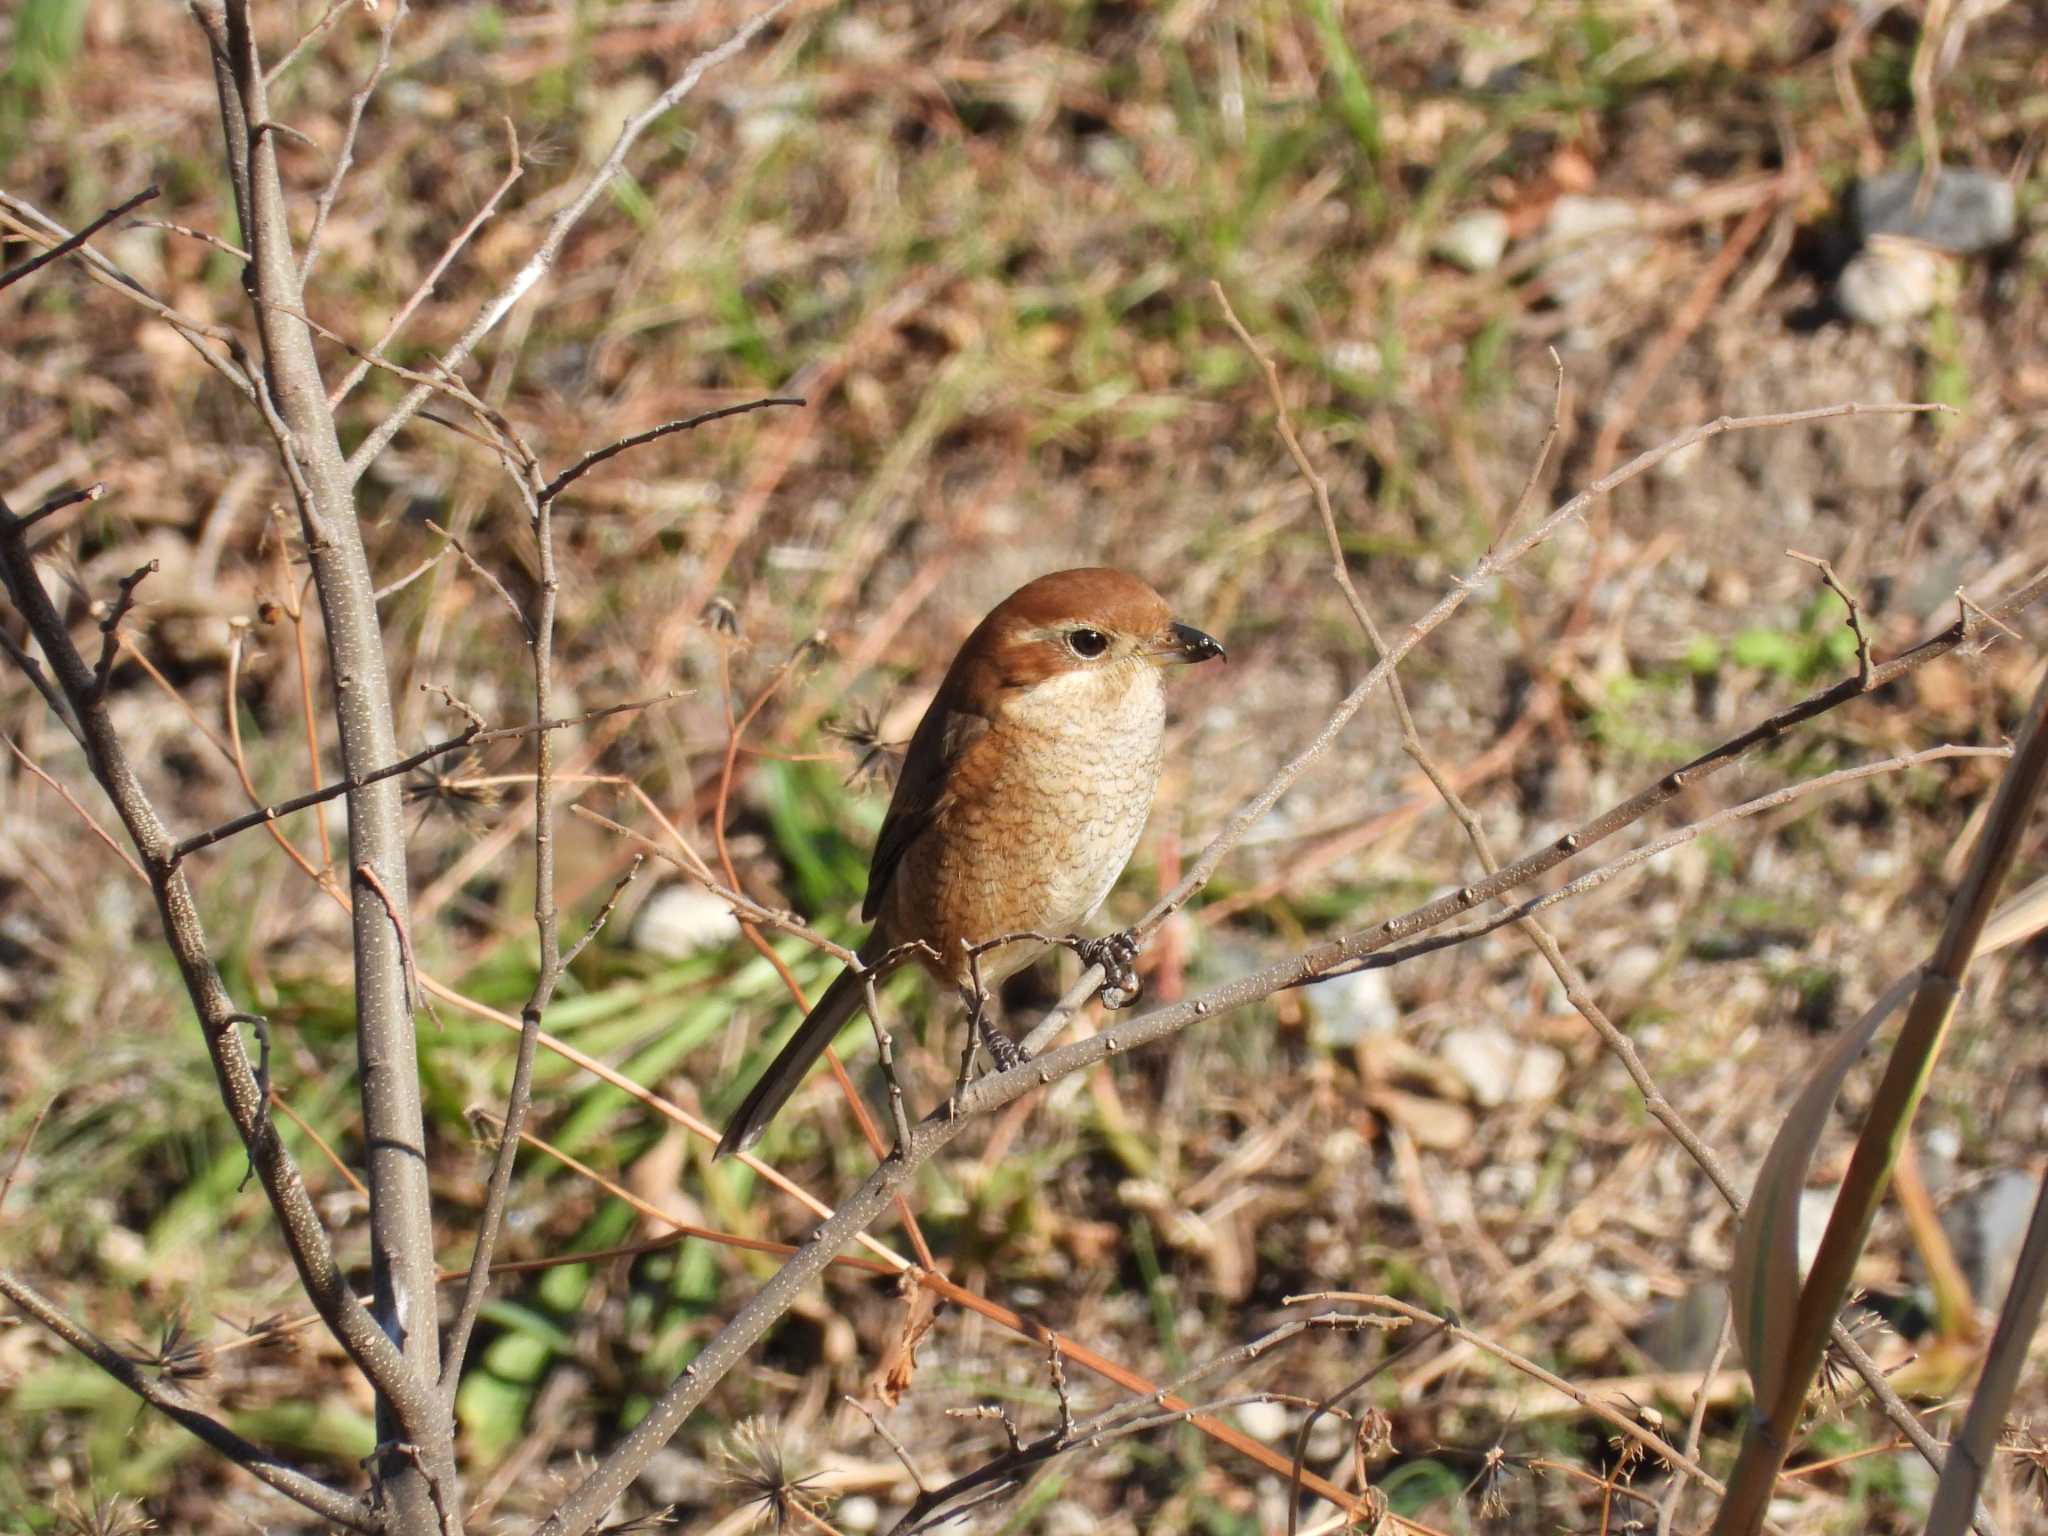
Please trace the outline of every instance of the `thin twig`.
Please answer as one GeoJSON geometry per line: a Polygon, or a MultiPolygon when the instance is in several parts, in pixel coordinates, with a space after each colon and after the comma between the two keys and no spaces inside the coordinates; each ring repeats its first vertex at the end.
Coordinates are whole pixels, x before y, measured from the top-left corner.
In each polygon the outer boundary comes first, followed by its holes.
{"type": "Polygon", "coordinates": [[[331,212],[354,161],[354,149],[367,106],[390,65],[395,33],[408,12],[408,0],[392,0],[392,9],[379,32],[377,56],[364,83],[352,97],[342,142],[331,175],[317,198],[313,220],[297,270],[298,286],[303,287],[312,273],[331,212]]]}
{"type": "MultiPolygon", "coordinates": [[[[1733,1337],[1733,1315],[1731,1310],[1723,1312],[1721,1325],[1691,1409],[1684,1448],[1688,1455],[1697,1456],[1709,1399],[1709,1385],[1719,1372],[1733,1337]]],[[[1671,1486],[1659,1506],[1656,1536],[1669,1536],[1679,1501],[1686,1485],[1683,1478],[1674,1475],[1671,1486]]]]}
{"type": "Polygon", "coordinates": [[[460,538],[441,525],[429,519],[424,524],[454,549],[458,556],[495,594],[510,612],[523,633],[531,639],[531,623],[527,616],[497,576],[472,553],[460,538]]]}
{"type": "Polygon", "coordinates": [[[58,794],[95,836],[127,865],[137,878],[147,885],[149,877],[133,856],[108,833],[63,784],[48,773],[22,750],[12,737],[1,737],[19,762],[34,776],[58,794]]]}
{"type": "Polygon", "coordinates": [[[329,28],[345,9],[360,0],[332,0],[327,9],[300,37],[292,47],[266,71],[265,80],[267,85],[274,85],[283,73],[329,28]]]}
{"type": "Polygon", "coordinates": [[[690,417],[672,421],[622,439],[585,455],[542,487],[538,494],[543,502],[553,501],[570,484],[596,466],[632,448],[716,421],[772,407],[806,407],[805,398],[780,396],[763,398],[714,408],[690,417]]]}
{"type": "Polygon", "coordinates": [[[630,866],[616,881],[608,898],[577,940],[562,956],[561,965],[564,971],[572,964],[603,929],[623,894],[637,876],[645,862],[645,854],[636,854],[630,866]]]}
{"type": "Polygon", "coordinates": [[[371,772],[344,779],[286,801],[264,806],[185,839],[170,851],[173,865],[195,852],[252,828],[349,793],[368,784],[413,771],[429,761],[465,748],[570,728],[619,713],[643,709],[684,697],[684,691],[672,690],[659,696],[595,708],[575,717],[523,725],[483,729],[473,728],[371,772]]]}
{"type": "Polygon", "coordinates": [[[927,1493],[930,1489],[900,1439],[894,1434],[874,1411],[856,1397],[845,1395],[842,1400],[862,1414],[893,1451],[909,1475],[921,1495],[927,1493]]]}
{"type": "Polygon", "coordinates": [[[410,934],[403,915],[391,893],[373,866],[367,863],[359,863],[354,870],[355,877],[376,894],[384,906],[388,918],[395,932],[402,958],[408,1007],[417,1012],[422,996],[419,985],[417,964],[410,934]]]}
{"type": "Polygon", "coordinates": [[[155,219],[136,219],[133,227],[161,229],[211,246],[241,261],[249,261],[249,253],[245,250],[220,236],[172,221],[155,219]]]}
{"type": "Polygon", "coordinates": [[[54,494],[20,518],[15,532],[24,533],[41,521],[55,513],[76,504],[98,501],[105,495],[106,487],[103,482],[96,482],[87,486],[54,494]]]}
{"type": "Polygon", "coordinates": [[[118,205],[108,210],[73,234],[25,261],[0,273],[0,291],[26,278],[41,268],[60,259],[83,246],[98,232],[137,206],[160,195],[159,187],[152,185],[118,205]]]}
{"type": "Polygon", "coordinates": [[[102,642],[100,654],[95,670],[94,696],[96,700],[104,700],[113,668],[120,649],[118,632],[121,622],[135,607],[135,591],[146,578],[160,570],[160,561],[153,559],[119,580],[117,599],[107,616],[100,623],[102,642]]]}
{"type": "MultiPolygon", "coordinates": [[[[691,93],[708,72],[744,50],[786,7],[791,0],[774,0],[746,20],[725,41],[697,56],[659,96],[623,124],[611,149],[574,196],[552,219],[539,245],[508,284],[485,305],[459,339],[440,359],[440,373],[452,378],[483,339],[550,272],[568,235],[622,170],[629,151],[644,131],[691,93]]],[[[357,480],[428,400],[431,390],[417,385],[363,440],[349,460],[348,473],[357,480]]]]}
{"type": "Polygon", "coordinates": [[[43,1103],[31,1120],[16,1150],[4,1179],[0,1179],[0,1212],[4,1212],[6,1200],[17,1180],[34,1140],[44,1121],[57,1101],[57,1095],[53,1095],[43,1103]]]}
{"type": "Polygon", "coordinates": [[[522,175],[524,167],[515,126],[509,118],[502,119],[508,146],[506,174],[488,196],[483,204],[449,242],[431,268],[388,323],[378,339],[329,393],[329,407],[338,407],[369,372],[371,368],[383,361],[383,354],[451,264],[485,222],[494,214],[500,202],[522,175]]]}
{"type": "Polygon", "coordinates": [[[75,1322],[47,1298],[8,1271],[0,1270],[0,1294],[140,1399],[162,1413],[260,1481],[324,1519],[371,1536],[384,1530],[382,1518],[358,1499],[329,1486],[284,1463],[166,1388],[127,1355],[75,1322]]]}
{"type": "Polygon", "coordinates": [[[402,591],[433,569],[446,557],[450,551],[446,546],[419,563],[403,575],[376,589],[375,597],[379,604],[402,591]]]}
{"type": "Polygon", "coordinates": [[[1847,612],[1846,621],[1856,644],[1859,685],[1866,693],[1871,685],[1871,646],[1861,622],[1859,606],[1855,597],[1840,583],[1830,562],[1823,558],[1787,548],[1787,556],[1817,569],[1825,586],[1844,602],[1847,612]]]}

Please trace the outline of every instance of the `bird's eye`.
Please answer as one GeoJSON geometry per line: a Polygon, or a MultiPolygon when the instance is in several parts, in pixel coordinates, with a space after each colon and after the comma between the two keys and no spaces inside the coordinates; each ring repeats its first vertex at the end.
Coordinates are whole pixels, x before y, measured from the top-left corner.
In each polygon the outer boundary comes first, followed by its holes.
{"type": "Polygon", "coordinates": [[[1075,654],[1084,659],[1094,659],[1103,655],[1109,647],[1108,637],[1094,629],[1080,628],[1068,632],[1068,643],[1075,654]]]}

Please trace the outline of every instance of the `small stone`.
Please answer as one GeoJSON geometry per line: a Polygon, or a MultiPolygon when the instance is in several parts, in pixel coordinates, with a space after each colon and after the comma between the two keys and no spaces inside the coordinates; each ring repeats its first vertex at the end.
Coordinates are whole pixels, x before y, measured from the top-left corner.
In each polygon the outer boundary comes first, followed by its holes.
{"type": "Polygon", "coordinates": [[[1309,1461],[1318,1463],[1330,1461],[1344,1452],[1351,1438],[1350,1426],[1336,1415],[1326,1413],[1317,1419],[1310,1430],[1305,1450],[1309,1461]]]}
{"type": "Polygon", "coordinates": [[[1370,969],[1342,975],[1313,990],[1312,1036],[1317,1043],[1326,1047],[1347,1047],[1368,1036],[1391,1034],[1399,1025],[1400,1011],[1391,994],[1385,969],[1370,969]]]}
{"type": "Polygon", "coordinates": [[[738,935],[739,925],[724,900],[694,885],[674,884],[657,891],[643,906],[632,928],[632,945],[640,951],[675,961],[723,945],[738,935]]]}
{"type": "Polygon", "coordinates": [[[837,1528],[856,1536],[863,1536],[880,1525],[880,1506],[874,1499],[865,1495],[853,1495],[839,1501],[832,1513],[833,1522],[837,1528]]]}
{"type": "Polygon", "coordinates": [[[1647,943],[1624,947],[1605,965],[1601,979],[1603,988],[1617,995],[1617,1002],[1626,1001],[1652,981],[1661,967],[1662,959],[1659,949],[1647,943]]]}
{"type": "Polygon", "coordinates": [[[1240,1405],[1234,1412],[1238,1424],[1249,1436],[1264,1441],[1276,1441],[1289,1431],[1291,1416],[1287,1408],[1275,1402],[1258,1401],[1240,1405]]]}
{"type": "Polygon", "coordinates": [[[1544,265],[1550,289],[1560,304],[1568,307],[1593,298],[1624,270],[1640,262],[1648,252],[1649,242],[1639,233],[1640,215],[1635,205],[1625,200],[1567,194],[1554,200],[1546,220],[1545,239],[1554,248],[1544,265]]]}
{"type": "Polygon", "coordinates": [[[1499,210],[1486,209],[1467,214],[1451,222],[1438,236],[1432,246],[1433,252],[1445,261],[1468,272],[1490,271],[1498,266],[1506,250],[1510,233],[1508,217],[1499,210]]]}
{"type": "Polygon", "coordinates": [[[1896,329],[1932,311],[1950,284],[1949,260],[1936,249],[1882,235],[1871,240],[1844,268],[1837,279],[1834,295],[1837,306],[1851,320],[1881,331],[1896,329]]]}
{"type": "Polygon", "coordinates": [[[1867,239],[1873,236],[1898,236],[1941,250],[1967,254],[2006,244],[2013,239],[2017,228],[2014,186],[2004,178],[1966,169],[1945,168],[1937,172],[1922,199],[1922,172],[1916,168],[1890,171],[1858,182],[1851,196],[1851,213],[1857,230],[1867,239]]]}
{"type": "Polygon", "coordinates": [[[1562,1053],[1545,1043],[1521,1041],[1497,1025],[1479,1025],[1456,1029],[1445,1036],[1438,1050],[1443,1060],[1468,1084],[1475,1102],[1484,1107],[1496,1107],[1505,1103],[1541,1101],[1552,1095],[1562,1081],[1566,1064],[1562,1053]]]}
{"type": "Polygon", "coordinates": [[[1475,1126],[1471,1112],[1462,1105],[1390,1088],[1380,1088],[1373,1093],[1368,1101],[1371,1107],[1404,1130],[1422,1150],[1445,1152],[1458,1150],[1470,1142],[1475,1126]]]}

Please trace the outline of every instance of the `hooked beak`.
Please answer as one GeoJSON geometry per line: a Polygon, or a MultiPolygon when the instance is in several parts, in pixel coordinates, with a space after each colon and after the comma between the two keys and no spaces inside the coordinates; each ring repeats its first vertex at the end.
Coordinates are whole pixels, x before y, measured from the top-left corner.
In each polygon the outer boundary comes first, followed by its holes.
{"type": "Polygon", "coordinates": [[[1186,624],[1175,622],[1169,625],[1165,634],[1149,654],[1162,660],[1193,663],[1215,658],[1228,659],[1224,647],[1211,636],[1186,624]]]}

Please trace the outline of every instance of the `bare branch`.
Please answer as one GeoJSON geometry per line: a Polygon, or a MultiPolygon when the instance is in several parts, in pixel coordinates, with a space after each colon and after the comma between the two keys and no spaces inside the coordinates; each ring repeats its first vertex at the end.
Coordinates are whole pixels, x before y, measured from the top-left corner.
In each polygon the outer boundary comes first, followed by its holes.
{"type": "Polygon", "coordinates": [[[157,219],[136,219],[133,227],[159,229],[209,245],[238,260],[246,262],[250,257],[247,251],[217,235],[175,222],[157,219]]]}
{"type": "MultiPolygon", "coordinates": [[[[100,624],[102,639],[101,651],[95,670],[94,698],[104,699],[114,664],[120,650],[118,631],[121,622],[134,607],[134,594],[141,582],[160,569],[160,561],[153,559],[119,580],[117,601],[100,624]]],[[[17,527],[13,532],[18,535],[20,531],[17,527]]]]}
{"type": "MultiPolygon", "coordinates": [[[[61,691],[50,679],[38,661],[27,653],[4,628],[0,628],[0,648],[43,697],[60,722],[82,749],[86,749],[85,734],[69,702],[61,691]]],[[[4,503],[0,503],[0,512],[4,512],[4,503]]]]}
{"type": "Polygon", "coordinates": [[[502,120],[508,143],[508,171],[474,215],[450,241],[432,267],[389,322],[378,340],[329,394],[330,407],[338,407],[369,372],[373,365],[382,362],[384,352],[472,237],[495,212],[502,199],[524,172],[516,129],[509,118],[502,120]]]}
{"type": "Polygon", "coordinates": [[[367,1311],[343,1274],[297,1167],[271,1130],[256,1080],[233,1021],[237,1012],[213,963],[189,884],[170,861],[171,842],[114,729],[92,668],[85,662],[39,579],[15,521],[0,506],[0,582],[41,647],[81,733],[92,772],[111,801],[150,878],[164,932],[198,1016],[225,1103],[262,1182],[307,1295],[339,1343],[379,1390],[405,1390],[406,1366],[395,1345],[367,1311]]]}
{"type": "MultiPolygon", "coordinates": [[[[311,277],[327,222],[345,179],[353,165],[355,145],[367,106],[389,66],[396,31],[408,12],[408,0],[393,0],[392,9],[379,33],[377,56],[362,87],[353,95],[341,146],[328,181],[317,198],[313,222],[297,271],[297,286],[301,288],[311,277]]],[[[297,47],[264,78],[263,87],[297,55],[297,47]]]]}
{"type": "Polygon", "coordinates": [[[478,718],[464,732],[364,774],[351,776],[289,800],[267,805],[185,839],[171,850],[170,859],[174,865],[191,854],[249,829],[345,795],[376,782],[408,773],[439,757],[469,747],[570,728],[613,715],[646,708],[686,696],[678,689],[660,696],[599,707],[574,717],[517,726],[482,729],[478,718]]]}
{"type": "Polygon", "coordinates": [[[129,851],[123,847],[99,824],[62,783],[51,775],[25,753],[12,737],[0,736],[18,761],[34,776],[59,795],[95,836],[126,865],[136,878],[147,884],[149,877],[129,851]]]}
{"type": "MultiPolygon", "coordinates": [[[[226,327],[193,319],[171,308],[90,246],[80,246],[76,254],[90,277],[165,321],[215,370],[253,404],[257,398],[257,369],[239,337],[226,327]],[[205,344],[208,340],[218,343],[225,353],[205,344]]],[[[36,241],[69,239],[63,226],[23,200],[0,191],[0,223],[36,241]]]]}
{"type": "Polygon", "coordinates": [[[118,205],[106,211],[75,233],[24,262],[0,273],[0,291],[27,277],[44,266],[56,261],[85,245],[92,236],[135,207],[160,195],[158,186],[152,185],[118,205]]]}
{"type": "Polygon", "coordinates": [[[1823,558],[1789,549],[1785,553],[1791,558],[1814,567],[1818,570],[1825,586],[1844,602],[1847,611],[1846,622],[1856,644],[1859,683],[1866,692],[1871,685],[1871,645],[1861,623],[1859,605],[1854,596],[1840,583],[1830,562],[1823,558]]]}
{"type": "Polygon", "coordinates": [[[24,533],[47,517],[72,505],[100,500],[105,495],[106,485],[100,481],[87,486],[52,495],[30,512],[21,516],[15,529],[16,533],[24,533]]]}
{"type": "Polygon", "coordinates": [[[14,1155],[4,1179],[0,1179],[0,1210],[4,1210],[5,1203],[16,1182],[37,1134],[56,1101],[54,1096],[45,1102],[32,1118],[14,1155]]]}
{"type": "Polygon", "coordinates": [[[805,407],[808,401],[801,397],[768,397],[711,409],[688,418],[672,421],[620,440],[584,456],[545,485],[539,492],[539,500],[553,501],[567,486],[597,465],[632,448],[712,422],[772,407],[805,407]]]}
{"type": "Polygon", "coordinates": [[[328,1521],[358,1532],[377,1534],[384,1529],[382,1519],[364,1503],[289,1466],[165,1388],[128,1356],[76,1323],[45,1297],[8,1271],[0,1270],[0,1293],[134,1394],[265,1484],[328,1521]]]}
{"type": "Polygon", "coordinates": [[[328,30],[346,8],[361,0],[332,0],[327,9],[300,37],[289,50],[266,71],[265,85],[273,85],[292,64],[328,30]]]}
{"type": "MultiPolygon", "coordinates": [[[[791,0],[774,0],[744,23],[724,42],[698,56],[652,103],[625,123],[609,153],[578,192],[552,220],[538,248],[509,283],[491,299],[440,361],[440,373],[451,377],[467,361],[483,338],[550,272],[566,238],[623,167],[627,154],[643,132],[693,91],[706,73],[741,52],[787,7],[791,0]]],[[[362,442],[348,462],[349,475],[356,480],[426,403],[431,391],[417,385],[362,442]]]]}
{"type": "Polygon", "coordinates": [[[510,612],[523,633],[531,640],[532,626],[527,616],[496,575],[476,557],[458,537],[443,526],[428,519],[425,525],[455,550],[459,557],[496,595],[510,612]]]}

